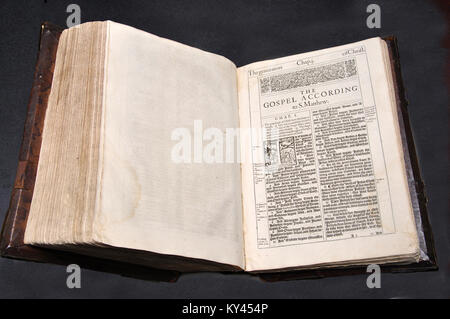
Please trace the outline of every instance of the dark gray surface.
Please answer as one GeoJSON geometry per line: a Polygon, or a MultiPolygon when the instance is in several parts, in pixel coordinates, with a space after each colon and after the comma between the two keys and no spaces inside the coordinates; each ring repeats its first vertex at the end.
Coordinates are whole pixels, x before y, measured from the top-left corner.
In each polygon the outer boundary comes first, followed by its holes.
{"type": "Polygon", "coordinates": [[[228,1],[234,5],[209,1],[67,1],[48,0],[44,1],[2,1],[0,5],[0,62],[0,221],[4,220],[14,179],[29,93],[31,87],[41,22],[48,21],[64,26],[68,15],[65,11],[68,3],[80,4],[82,22],[107,19],[130,25],[161,36],[228,57],[239,66],[252,62],[344,44],[371,37],[394,34],[398,37],[403,73],[413,130],[429,199],[429,210],[435,238],[440,269],[436,272],[401,274],[382,274],[382,289],[367,289],[365,275],[349,276],[323,279],[273,283],[265,283],[245,275],[198,274],[182,276],[176,284],[158,283],[126,278],[111,274],[82,270],[82,289],[66,289],[66,267],[0,258],[0,297],[126,297],[229,298],[252,297],[279,298],[332,297],[400,298],[415,297],[450,297],[450,285],[448,183],[448,93],[445,79],[446,51],[443,47],[446,30],[446,18],[433,1],[286,1],[281,3],[273,1],[228,1]],[[378,3],[382,10],[382,29],[371,29],[366,28],[366,6],[371,3],[378,3]]]}

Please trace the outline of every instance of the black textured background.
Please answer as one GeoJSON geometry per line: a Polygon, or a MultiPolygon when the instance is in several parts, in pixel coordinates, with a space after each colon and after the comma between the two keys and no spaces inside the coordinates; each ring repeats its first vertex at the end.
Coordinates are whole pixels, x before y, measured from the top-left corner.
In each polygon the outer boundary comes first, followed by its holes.
{"type": "Polygon", "coordinates": [[[448,89],[444,72],[449,69],[444,41],[447,34],[448,17],[443,10],[450,5],[446,0],[440,8],[435,1],[351,1],[181,1],[68,1],[45,0],[39,1],[0,1],[0,220],[3,221],[13,184],[38,45],[41,21],[49,21],[64,27],[67,18],[66,7],[72,2],[81,6],[81,22],[107,19],[126,24],[186,44],[225,56],[240,66],[251,62],[315,50],[356,41],[375,36],[392,34],[398,36],[404,82],[409,103],[409,109],[421,167],[429,198],[429,210],[436,243],[440,270],[436,272],[403,274],[382,274],[381,289],[367,289],[365,275],[274,283],[266,283],[245,275],[197,274],[182,276],[177,283],[155,283],[82,269],[82,289],[67,289],[65,267],[0,258],[0,297],[122,297],[233,298],[246,297],[250,298],[361,297],[369,298],[450,297],[450,285],[448,181],[448,89]],[[381,5],[382,29],[367,29],[366,24],[366,8],[371,2],[381,5]]]}

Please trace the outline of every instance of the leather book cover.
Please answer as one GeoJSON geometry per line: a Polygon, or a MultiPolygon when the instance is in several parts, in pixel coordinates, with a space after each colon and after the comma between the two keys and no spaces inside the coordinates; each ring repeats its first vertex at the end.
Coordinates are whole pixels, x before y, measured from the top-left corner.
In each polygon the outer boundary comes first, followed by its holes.
{"type": "MultiPolygon", "coordinates": [[[[135,278],[157,281],[175,282],[181,273],[175,271],[161,270],[133,264],[85,256],[68,252],[42,248],[24,244],[23,240],[34,187],[41,143],[42,132],[48,99],[50,92],[59,37],[63,29],[46,21],[41,27],[39,51],[28,107],[22,143],[19,154],[16,177],[11,196],[10,205],[3,226],[0,239],[0,253],[3,257],[65,265],[76,264],[83,268],[113,273],[135,278]]],[[[407,103],[401,77],[397,43],[394,37],[385,38],[388,45],[393,68],[397,103],[403,144],[408,171],[408,176],[415,188],[413,193],[417,195],[417,213],[420,217],[424,239],[422,243],[428,259],[409,265],[389,265],[381,266],[382,271],[395,272],[402,272],[437,269],[436,257],[431,229],[426,207],[426,195],[421,177],[416,153],[407,111],[407,103]]],[[[365,273],[366,267],[341,267],[337,268],[267,273],[256,275],[266,281],[273,281],[309,278],[316,278],[357,273],[365,273]]]]}

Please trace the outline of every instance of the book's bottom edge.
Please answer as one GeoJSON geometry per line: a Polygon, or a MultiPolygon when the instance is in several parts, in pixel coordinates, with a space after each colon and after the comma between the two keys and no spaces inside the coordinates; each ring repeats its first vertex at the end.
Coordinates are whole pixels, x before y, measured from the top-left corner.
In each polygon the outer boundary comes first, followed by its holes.
{"type": "MultiPolygon", "coordinates": [[[[91,270],[111,273],[142,280],[169,282],[176,282],[181,275],[191,273],[201,273],[205,271],[177,271],[121,262],[73,253],[29,245],[24,245],[17,247],[11,246],[7,246],[0,251],[0,255],[4,258],[62,265],[77,264],[82,268],[91,270]]],[[[348,266],[307,268],[291,270],[272,270],[260,272],[250,272],[242,270],[216,270],[215,273],[220,273],[225,275],[236,274],[245,274],[259,278],[263,281],[270,282],[309,279],[316,279],[349,275],[362,274],[367,274],[367,265],[346,265],[348,266]]],[[[437,271],[439,268],[436,262],[430,260],[426,261],[422,261],[406,264],[402,264],[388,263],[379,265],[382,273],[406,273],[430,271],[437,271]]]]}

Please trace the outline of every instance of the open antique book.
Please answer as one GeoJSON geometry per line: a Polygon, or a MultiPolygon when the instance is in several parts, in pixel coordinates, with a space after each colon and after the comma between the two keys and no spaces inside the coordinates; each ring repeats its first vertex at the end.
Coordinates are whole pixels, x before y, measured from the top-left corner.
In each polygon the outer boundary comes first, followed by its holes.
{"type": "Polygon", "coordinates": [[[24,236],[25,244],[164,269],[183,271],[235,271],[267,272],[353,265],[418,262],[421,252],[408,183],[396,104],[391,63],[385,40],[377,38],[323,50],[253,63],[239,68],[227,58],[172,41],[117,23],[107,21],[86,23],[63,31],[59,40],[53,77],[45,119],[35,185],[24,236]]]}

